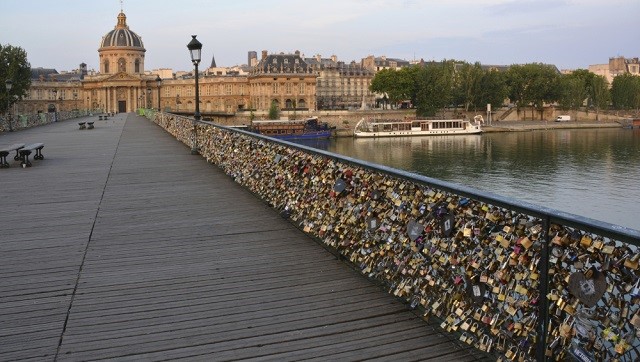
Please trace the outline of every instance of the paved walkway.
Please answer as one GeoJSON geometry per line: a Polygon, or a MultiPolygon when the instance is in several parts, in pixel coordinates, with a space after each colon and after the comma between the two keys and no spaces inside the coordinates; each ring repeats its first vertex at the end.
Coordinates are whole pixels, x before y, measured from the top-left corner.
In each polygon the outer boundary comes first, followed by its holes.
{"type": "Polygon", "coordinates": [[[473,361],[479,354],[473,349],[459,347],[456,342],[408,311],[404,305],[344,264],[202,158],[190,155],[189,149],[144,118],[131,114],[122,114],[105,121],[95,121],[96,129],[80,130],[74,120],[0,135],[0,144],[43,142],[45,159],[24,170],[14,161],[10,169],[0,169],[0,361],[159,360],[179,359],[217,361],[232,360],[414,360],[473,361]]]}

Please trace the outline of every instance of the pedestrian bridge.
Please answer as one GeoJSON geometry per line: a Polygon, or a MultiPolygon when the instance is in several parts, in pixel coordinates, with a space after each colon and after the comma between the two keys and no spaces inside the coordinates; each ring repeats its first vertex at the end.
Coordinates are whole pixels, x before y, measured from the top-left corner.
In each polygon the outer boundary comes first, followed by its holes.
{"type": "Polygon", "coordinates": [[[434,305],[413,307],[399,298],[405,291],[388,294],[388,286],[361,275],[359,265],[344,260],[340,253],[318,241],[237,182],[204,158],[191,155],[187,147],[146,118],[132,114],[119,114],[100,122],[95,115],[77,121],[95,120],[95,128],[80,130],[74,119],[0,135],[0,144],[44,142],[44,160],[34,160],[31,168],[20,168],[18,161],[0,172],[0,230],[0,361],[171,360],[179,359],[216,361],[237,360],[399,360],[470,361],[487,359],[487,354],[474,347],[471,338],[462,342],[460,336],[442,331],[439,320],[424,321],[434,305]]]}

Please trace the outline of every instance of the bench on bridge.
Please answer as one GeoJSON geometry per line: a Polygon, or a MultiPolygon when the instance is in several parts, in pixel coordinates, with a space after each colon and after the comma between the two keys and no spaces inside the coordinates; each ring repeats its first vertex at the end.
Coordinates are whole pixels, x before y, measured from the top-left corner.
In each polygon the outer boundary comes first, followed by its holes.
{"type": "Polygon", "coordinates": [[[85,124],[87,123],[85,122],[79,122],[78,125],[79,125],[79,129],[81,130],[86,128],[85,124]]]}
{"type": "Polygon", "coordinates": [[[88,122],[87,123],[87,128],[89,129],[93,129],[94,127],[94,121],[90,121],[88,122]]]}
{"type": "Polygon", "coordinates": [[[33,156],[34,160],[43,160],[44,156],[42,155],[41,151],[44,146],[44,143],[35,143],[26,146],[20,149],[19,152],[21,159],[22,159],[21,164],[23,168],[27,167],[31,167],[31,163],[29,160],[29,155],[34,151],[37,153],[33,156]]]}
{"type": "Polygon", "coordinates": [[[106,115],[101,115],[97,116],[99,117],[99,120],[108,120],[108,115],[104,114],[106,115]]]}
{"type": "Polygon", "coordinates": [[[20,160],[19,151],[21,149],[26,145],[22,143],[20,144],[13,144],[9,146],[5,147],[0,147],[0,168],[6,168],[10,167],[9,163],[7,161],[7,157],[12,151],[16,151],[16,154],[14,158],[16,161],[20,160]]]}

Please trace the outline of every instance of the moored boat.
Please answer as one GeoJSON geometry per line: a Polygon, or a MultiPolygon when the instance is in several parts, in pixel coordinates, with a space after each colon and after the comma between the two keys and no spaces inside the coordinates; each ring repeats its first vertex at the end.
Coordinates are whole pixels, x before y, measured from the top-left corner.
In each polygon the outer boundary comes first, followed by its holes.
{"type": "Polygon", "coordinates": [[[256,120],[252,121],[251,130],[255,132],[263,135],[285,140],[304,139],[331,138],[332,133],[332,129],[326,122],[319,122],[318,117],[311,117],[304,120],[256,120]]]}
{"type": "Polygon", "coordinates": [[[483,123],[482,116],[475,116],[473,122],[463,119],[441,120],[424,120],[420,119],[410,120],[379,120],[363,119],[358,122],[354,129],[354,137],[378,137],[411,136],[444,135],[471,134],[478,134],[482,132],[481,124],[483,123]]]}

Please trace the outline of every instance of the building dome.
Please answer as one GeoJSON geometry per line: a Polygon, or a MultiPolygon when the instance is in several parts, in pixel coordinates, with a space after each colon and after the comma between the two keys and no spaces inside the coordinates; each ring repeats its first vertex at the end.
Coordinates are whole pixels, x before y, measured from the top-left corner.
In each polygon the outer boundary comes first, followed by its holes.
{"type": "Polygon", "coordinates": [[[118,22],[114,29],[106,34],[102,39],[100,49],[118,47],[140,48],[144,50],[142,39],[135,32],[131,31],[126,23],[126,15],[121,11],[118,16],[118,22]]]}

